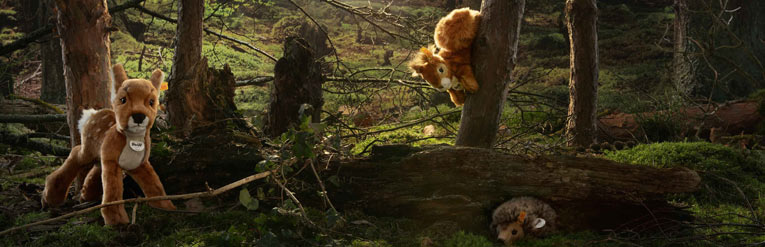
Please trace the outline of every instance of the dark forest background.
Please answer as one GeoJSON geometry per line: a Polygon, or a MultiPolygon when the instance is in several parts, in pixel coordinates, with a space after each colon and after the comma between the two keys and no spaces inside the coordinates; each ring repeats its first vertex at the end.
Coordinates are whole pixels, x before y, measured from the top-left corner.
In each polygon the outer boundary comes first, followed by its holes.
{"type": "MultiPolygon", "coordinates": [[[[433,43],[432,33],[439,18],[459,7],[482,8],[479,0],[424,1],[300,0],[110,0],[106,1],[0,0],[0,168],[0,231],[98,205],[71,200],[60,209],[40,209],[39,196],[46,175],[60,165],[80,135],[72,124],[83,107],[109,107],[99,99],[108,93],[98,84],[107,74],[78,72],[91,70],[82,59],[99,57],[100,64],[123,64],[130,78],[148,78],[157,67],[167,74],[168,89],[161,96],[163,108],[152,131],[152,161],[170,195],[215,189],[255,173],[278,169],[279,173],[215,197],[180,200],[181,212],[166,212],[135,203],[135,224],[124,228],[105,228],[97,211],[3,235],[0,245],[17,246],[84,245],[305,246],[500,246],[488,228],[492,208],[513,196],[532,195],[549,201],[560,210],[562,231],[546,238],[522,240],[517,246],[765,246],[765,120],[765,2],[742,0],[529,0],[499,4],[522,8],[517,36],[510,22],[498,29],[517,39],[517,49],[505,41],[516,59],[502,58],[513,71],[496,84],[509,90],[499,98],[469,99],[465,109],[483,109],[485,102],[498,102],[497,120],[487,120],[453,106],[447,95],[431,88],[405,66],[420,48],[433,43]],[[112,23],[98,34],[58,23],[56,6],[96,6],[105,1],[112,23]],[[594,43],[572,46],[567,15],[592,21],[594,43]],[[575,50],[595,55],[593,77],[571,77],[574,59],[575,50]],[[91,36],[110,51],[106,56],[77,56],[78,36],[91,36]],[[555,186],[592,190],[590,195],[562,196],[546,185],[555,180],[555,186]],[[459,134],[482,123],[492,127],[479,130],[488,140],[459,134]],[[572,111],[572,102],[579,102],[589,112],[572,111]],[[580,100],[575,92],[586,92],[595,96],[580,100]],[[577,4],[596,6],[596,12],[588,12],[577,4]],[[76,83],[86,89],[73,91],[66,83],[76,83]],[[201,15],[183,14],[196,6],[201,15]],[[568,180],[587,176],[583,185],[568,180]]],[[[142,196],[136,187],[126,189],[125,198],[142,196]]]]}

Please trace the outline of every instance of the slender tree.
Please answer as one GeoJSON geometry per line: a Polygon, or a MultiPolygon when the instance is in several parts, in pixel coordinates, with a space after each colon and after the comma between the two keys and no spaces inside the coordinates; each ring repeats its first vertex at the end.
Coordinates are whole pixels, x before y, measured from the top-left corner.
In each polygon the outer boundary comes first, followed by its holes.
{"type": "MultiPolygon", "coordinates": [[[[174,62],[169,82],[169,89],[167,95],[167,106],[169,122],[181,131],[175,133],[184,136],[189,136],[196,129],[200,127],[212,127],[225,125],[226,121],[221,120],[237,119],[240,117],[236,111],[236,106],[233,101],[235,80],[227,64],[222,70],[208,68],[208,61],[202,57],[202,45],[204,0],[180,0],[178,14],[179,18],[177,28],[174,62]]],[[[239,127],[246,127],[245,123],[240,120],[232,120],[239,127]]]]}
{"type": "MultiPolygon", "coordinates": [[[[182,127],[189,125],[192,119],[194,113],[193,104],[194,98],[188,98],[196,95],[196,91],[194,85],[197,77],[195,68],[201,60],[204,4],[203,0],[180,0],[178,8],[178,23],[175,43],[176,45],[175,50],[174,61],[169,80],[169,86],[167,96],[167,105],[169,121],[173,126],[182,127]]],[[[202,116],[196,116],[197,119],[202,116]]]]}
{"type": "MultiPolygon", "coordinates": [[[[42,70],[42,77],[41,100],[51,103],[62,104],[66,102],[66,85],[64,77],[64,68],[61,49],[61,41],[58,35],[54,33],[50,40],[40,43],[41,48],[42,70]]],[[[44,27],[48,22],[55,21],[53,0],[40,0],[37,28],[44,27]]]]}
{"type": "Polygon", "coordinates": [[[567,142],[568,146],[588,146],[594,142],[597,134],[597,121],[596,117],[598,73],[597,19],[597,8],[595,0],[566,0],[566,17],[570,43],[570,79],[569,83],[570,97],[568,112],[568,118],[566,128],[567,142]]]}
{"type": "MultiPolygon", "coordinates": [[[[70,132],[71,147],[81,143],[80,133],[77,127],[83,109],[89,108],[98,109],[109,107],[111,78],[110,45],[109,34],[111,27],[111,17],[108,11],[106,0],[56,0],[56,5],[58,10],[57,27],[61,42],[64,76],[66,86],[67,104],[67,120],[70,132]]],[[[75,181],[75,186],[79,188],[90,169],[83,169],[75,181]]]]}
{"type": "Polygon", "coordinates": [[[508,86],[511,80],[511,73],[515,64],[518,41],[525,4],[525,0],[483,0],[481,7],[482,16],[478,34],[473,45],[472,63],[476,78],[481,88],[474,94],[469,94],[463,107],[459,131],[456,140],[456,145],[489,148],[494,144],[500,120],[500,116],[508,94],[508,86]]]}

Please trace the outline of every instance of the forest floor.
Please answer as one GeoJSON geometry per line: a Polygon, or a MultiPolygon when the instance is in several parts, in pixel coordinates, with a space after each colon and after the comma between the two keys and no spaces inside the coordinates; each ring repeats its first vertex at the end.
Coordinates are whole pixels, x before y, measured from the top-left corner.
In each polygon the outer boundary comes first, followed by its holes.
{"type": "MultiPolygon", "coordinates": [[[[322,198],[321,191],[312,174],[293,164],[296,175],[289,184],[306,208],[308,223],[299,213],[296,203],[288,199],[273,182],[258,181],[214,198],[176,201],[182,212],[165,212],[141,204],[136,207],[136,225],[118,228],[105,227],[98,211],[19,231],[0,238],[1,246],[403,246],[500,246],[488,232],[469,232],[449,220],[426,224],[411,219],[368,215],[360,208],[344,208],[336,213],[322,198]]],[[[545,238],[519,241],[516,246],[761,246],[765,243],[765,156],[758,146],[742,149],[703,142],[685,142],[689,136],[675,132],[650,140],[637,140],[645,143],[629,149],[605,151],[591,150],[587,155],[628,163],[661,167],[684,166],[702,172],[704,179],[701,191],[690,195],[671,195],[666,199],[693,213],[696,219],[680,230],[654,229],[639,232],[591,231],[562,232],[545,238]]],[[[329,192],[348,183],[337,177],[338,160],[366,159],[371,145],[394,144],[424,145],[451,144],[459,122],[457,111],[443,94],[388,84],[347,85],[342,82],[326,82],[324,111],[339,114],[340,121],[328,124],[326,135],[314,143],[316,164],[327,164],[318,171],[329,192]],[[346,125],[362,131],[381,131],[374,135],[353,135],[346,125]],[[383,131],[405,125],[393,131],[383,131]]],[[[499,150],[526,155],[576,155],[576,151],[563,148],[561,134],[568,94],[568,51],[561,15],[562,1],[527,1],[527,12],[523,23],[513,89],[502,118],[499,150]]],[[[636,113],[680,108],[684,105],[672,96],[668,76],[671,48],[672,8],[604,1],[600,6],[599,29],[600,66],[599,111],[601,115],[617,112],[636,113]]],[[[398,78],[412,80],[405,64],[417,48],[424,46],[430,37],[425,35],[414,41],[394,39],[370,25],[319,1],[296,1],[327,30],[343,66],[339,66],[333,55],[323,57],[327,74],[357,78],[398,78]],[[383,65],[385,51],[393,51],[390,65],[383,65]]],[[[6,150],[0,173],[0,230],[54,217],[90,206],[71,200],[57,210],[42,210],[39,200],[45,176],[61,164],[62,158],[1,144],[0,150],[6,150]]],[[[290,18],[303,20],[303,14],[287,1],[232,1],[209,6],[205,13],[208,27],[249,43],[278,58],[282,55],[281,40],[291,31],[290,18]]],[[[113,63],[123,63],[130,77],[146,78],[155,67],[170,72],[173,56],[172,41],[176,25],[130,10],[113,18],[121,30],[112,34],[113,63]],[[145,36],[133,36],[127,30],[126,23],[142,23],[147,27],[145,36]]],[[[228,64],[239,81],[272,74],[274,62],[244,46],[206,35],[202,54],[217,68],[228,64]]],[[[240,112],[256,130],[262,127],[264,113],[269,101],[270,86],[239,86],[235,99],[240,112]]],[[[175,139],[165,130],[153,131],[152,163],[156,166],[169,165],[180,155],[191,155],[187,161],[206,154],[187,152],[200,143],[175,139]]],[[[32,48],[17,53],[13,71],[20,96],[39,97],[38,52],[32,48]]],[[[409,1],[392,5],[389,12],[420,19],[424,30],[432,30],[436,20],[447,12],[431,1],[409,1]]],[[[253,173],[262,171],[262,158],[275,153],[294,139],[272,140],[265,148],[246,142],[234,142],[230,148],[240,150],[259,150],[263,155],[244,164],[253,173]]],[[[147,1],[145,7],[175,18],[174,0],[147,1]]],[[[658,127],[657,132],[679,131],[673,118],[643,120],[658,127]]],[[[52,128],[48,126],[0,124],[0,130],[19,133],[52,128]]],[[[355,6],[383,7],[383,3],[353,0],[343,1],[355,6]]],[[[0,36],[4,42],[18,34],[0,36]]]]}

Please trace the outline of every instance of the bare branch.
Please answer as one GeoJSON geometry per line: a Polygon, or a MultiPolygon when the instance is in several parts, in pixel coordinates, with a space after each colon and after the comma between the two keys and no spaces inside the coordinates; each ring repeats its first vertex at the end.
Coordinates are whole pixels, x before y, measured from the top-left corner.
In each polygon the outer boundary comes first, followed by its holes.
{"type": "MultiPolygon", "coordinates": [[[[208,34],[216,36],[247,47],[267,57],[273,61],[277,61],[277,59],[272,55],[266,52],[261,49],[254,46],[249,43],[214,31],[206,27],[202,29],[208,34]]],[[[136,9],[151,16],[164,20],[168,22],[177,24],[177,20],[166,16],[151,10],[145,8],[145,7],[139,5],[135,7],[136,9]]]]}

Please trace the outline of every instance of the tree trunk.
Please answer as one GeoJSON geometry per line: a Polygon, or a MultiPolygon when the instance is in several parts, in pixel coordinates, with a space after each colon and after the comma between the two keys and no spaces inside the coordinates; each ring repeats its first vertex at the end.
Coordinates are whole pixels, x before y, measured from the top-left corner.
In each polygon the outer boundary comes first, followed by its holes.
{"type": "MultiPolygon", "coordinates": [[[[49,103],[62,104],[66,102],[66,85],[64,77],[64,71],[61,47],[61,41],[58,35],[54,34],[50,40],[40,43],[41,48],[42,70],[42,79],[41,100],[49,103]]],[[[54,20],[54,6],[52,0],[40,0],[40,9],[38,17],[38,23],[37,27],[43,27],[54,20]]]]}
{"type": "Polygon", "coordinates": [[[646,166],[621,164],[606,160],[591,158],[557,157],[546,157],[533,159],[505,154],[488,149],[461,147],[448,147],[431,149],[408,155],[414,148],[406,146],[399,150],[382,147],[372,148],[372,160],[343,165],[338,174],[342,181],[350,181],[332,193],[338,206],[364,210],[369,215],[404,217],[427,223],[451,220],[466,229],[479,232],[488,230],[490,211],[504,201],[517,196],[533,196],[548,202],[559,213],[558,225],[570,230],[615,228],[629,222],[640,224],[663,218],[662,216],[640,218],[664,210],[674,214],[678,212],[666,204],[665,194],[697,191],[701,179],[696,172],[683,168],[659,169],[646,166]],[[388,160],[396,156],[405,158],[399,162],[388,160]],[[381,156],[387,160],[375,159],[381,156]]]}
{"type": "Polygon", "coordinates": [[[39,1],[35,0],[23,0],[19,2],[17,14],[16,16],[18,25],[20,31],[24,33],[29,33],[39,28],[36,21],[41,13],[41,7],[45,7],[45,4],[39,1]]]}
{"type": "Polygon", "coordinates": [[[450,11],[456,8],[456,0],[445,0],[444,8],[448,11],[450,11]]]}
{"type": "Polygon", "coordinates": [[[202,42],[204,1],[198,0],[181,0],[179,7],[179,18],[177,28],[176,44],[174,62],[169,82],[169,89],[167,93],[167,106],[169,122],[179,130],[176,134],[183,136],[190,136],[196,131],[206,131],[212,128],[225,128],[228,123],[233,122],[237,128],[246,128],[246,124],[236,112],[236,106],[233,100],[236,81],[227,64],[222,70],[209,67],[207,60],[201,56],[202,42]]]}
{"type": "Polygon", "coordinates": [[[689,40],[687,38],[687,31],[690,15],[687,3],[687,0],[674,0],[674,8],[675,18],[673,24],[674,28],[673,41],[673,65],[672,80],[675,87],[679,94],[690,96],[694,88],[691,66],[690,51],[687,49],[689,40]]]}
{"type": "Polygon", "coordinates": [[[322,90],[321,86],[323,82],[320,64],[315,62],[314,55],[307,42],[303,38],[288,37],[285,42],[284,47],[285,55],[277,61],[274,71],[274,83],[271,95],[271,100],[265,128],[265,133],[272,137],[278,136],[285,132],[295,124],[299,124],[300,118],[299,112],[302,104],[310,104],[313,108],[311,114],[313,122],[319,122],[321,111],[323,105],[322,90]]]}
{"type": "Polygon", "coordinates": [[[81,142],[77,124],[83,109],[91,108],[98,109],[110,107],[109,98],[110,74],[111,68],[109,30],[111,26],[111,17],[108,12],[106,0],[56,0],[58,11],[58,22],[57,27],[61,40],[61,45],[63,52],[64,76],[66,84],[68,119],[72,147],[81,142]]]}
{"type": "Polygon", "coordinates": [[[468,94],[463,108],[459,131],[456,140],[456,144],[462,146],[482,147],[489,148],[494,144],[502,110],[508,93],[508,85],[511,80],[511,74],[515,64],[518,41],[525,4],[525,0],[484,0],[481,7],[482,16],[478,33],[473,45],[472,54],[472,61],[475,77],[481,87],[475,94],[468,94]]]}
{"type": "Polygon", "coordinates": [[[9,95],[14,94],[14,79],[12,74],[10,70],[11,69],[10,65],[0,59],[0,100],[4,100],[7,99],[9,95]]]}
{"type": "Polygon", "coordinates": [[[597,19],[597,8],[595,0],[566,0],[566,14],[570,43],[570,80],[569,84],[570,98],[566,131],[568,146],[588,146],[595,141],[597,131],[596,120],[598,72],[597,19]]]}
{"type": "Polygon", "coordinates": [[[180,0],[178,8],[178,19],[174,60],[169,80],[169,86],[167,94],[167,108],[169,121],[171,125],[181,128],[191,124],[192,118],[198,119],[203,116],[194,116],[196,103],[193,101],[199,99],[196,91],[191,91],[189,87],[194,87],[196,77],[195,68],[201,59],[203,23],[204,2],[201,0],[180,0]]]}

